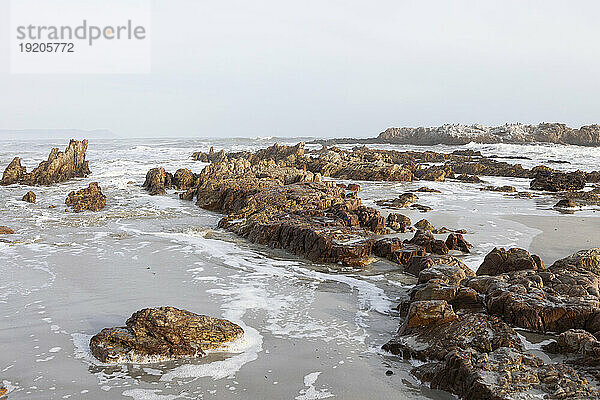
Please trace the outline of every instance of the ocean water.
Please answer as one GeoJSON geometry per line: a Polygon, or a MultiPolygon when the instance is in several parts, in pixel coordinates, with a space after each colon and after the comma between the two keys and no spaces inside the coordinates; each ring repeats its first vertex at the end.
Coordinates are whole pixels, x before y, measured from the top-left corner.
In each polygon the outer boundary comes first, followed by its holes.
{"type": "MultiPolygon", "coordinates": [[[[415,281],[396,265],[380,260],[362,271],[309,262],[282,251],[257,246],[215,228],[221,216],[180,200],[172,192],[165,196],[149,196],[141,187],[147,170],[158,165],[170,171],[187,167],[198,173],[205,164],[191,160],[192,151],[206,151],[212,146],[229,151],[253,150],[275,144],[296,144],[300,139],[257,138],[253,139],[140,139],[90,140],[87,156],[92,173],[89,177],[47,187],[0,186],[0,224],[12,227],[17,233],[4,237],[15,243],[0,243],[0,379],[9,390],[9,399],[278,399],[382,399],[453,398],[449,394],[429,389],[410,376],[411,363],[381,352],[380,348],[397,330],[399,319],[393,309],[415,281]],[[225,351],[213,352],[203,359],[141,364],[104,365],[89,354],[88,339],[104,327],[121,326],[130,315],[141,308],[168,305],[231,320],[242,325],[247,335],[225,351]],[[97,180],[107,198],[107,207],[100,212],[66,213],[64,201],[68,193],[97,180]],[[31,188],[38,196],[36,205],[22,202],[20,198],[31,188]]],[[[462,228],[470,232],[464,237],[474,245],[472,254],[459,256],[475,271],[486,253],[496,246],[526,248],[540,231],[503,217],[511,215],[533,215],[550,218],[597,217],[597,209],[589,206],[573,215],[562,215],[552,208],[557,199],[542,195],[527,200],[479,190],[480,185],[452,182],[417,182],[413,183],[361,182],[363,204],[374,205],[376,200],[395,197],[402,192],[424,186],[440,189],[443,194],[419,193],[419,202],[435,209],[428,213],[403,210],[414,222],[425,217],[437,227],[462,228]]],[[[561,170],[597,170],[596,149],[553,145],[469,145],[465,147],[490,155],[525,156],[532,160],[506,160],[530,167],[552,160],[571,163],[551,165],[561,170]]],[[[3,169],[17,154],[30,170],[48,156],[51,147],[65,148],[66,141],[4,141],[0,141],[0,165],[3,169]]],[[[482,177],[490,185],[510,184],[526,192],[530,181],[522,179],[482,177]]],[[[451,152],[459,147],[445,146],[422,147],[373,145],[378,148],[386,148],[451,152]]]]}

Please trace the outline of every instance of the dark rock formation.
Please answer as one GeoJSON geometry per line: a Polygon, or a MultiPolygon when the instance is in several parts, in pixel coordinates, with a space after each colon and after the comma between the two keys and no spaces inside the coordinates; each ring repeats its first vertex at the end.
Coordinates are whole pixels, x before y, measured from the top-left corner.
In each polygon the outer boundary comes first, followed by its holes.
{"type": "Polygon", "coordinates": [[[429,300],[412,302],[407,317],[394,338],[384,346],[385,350],[404,357],[418,359],[425,363],[413,369],[412,373],[424,382],[429,382],[432,388],[448,391],[466,399],[482,400],[495,399],[532,398],[544,393],[552,398],[597,398],[598,392],[586,380],[571,368],[563,364],[546,364],[540,359],[525,351],[515,331],[497,317],[479,313],[455,314],[451,306],[444,301],[429,300]]]}
{"type": "MultiPolygon", "coordinates": [[[[481,298],[482,288],[493,285],[497,277],[473,277],[473,272],[444,256],[436,258],[426,257],[421,263],[416,256],[411,263],[417,265],[430,264],[423,268],[416,268],[413,272],[418,271],[418,284],[409,292],[409,300],[399,306],[400,313],[405,316],[396,335],[383,348],[392,353],[407,358],[421,360],[422,364],[412,370],[412,374],[435,389],[446,390],[466,399],[498,399],[531,398],[543,395],[547,398],[565,398],[586,399],[600,398],[597,388],[589,383],[583,375],[571,367],[561,363],[547,363],[525,350],[517,333],[503,320],[512,315],[532,316],[524,307],[521,311],[514,309],[497,316],[485,314],[486,309],[493,312],[487,297],[481,298]]],[[[557,342],[547,346],[555,352],[584,354],[585,365],[598,365],[597,359],[600,352],[600,342],[587,332],[570,330],[561,335],[557,342]]],[[[579,253],[556,264],[557,268],[567,267],[594,270],[599,266],[600,250],[579,253]]],[[[524,284],[523,279],[516,279],[510,287],[513,299],[522,294],[524,289],[516,286],[518,281],[524,284]]],[[[521,274],[534,271],[517,271],[512,274],[521,274]]],[[[543,303],[540,308],[549,307],[543,303]]],[[[556,299],[560,304],[564,299],[556,299]]]]}
{"type": "Polygon", "coordinates": [[[22,197],[22,201],[24,201],[30,203],[35,203],[36,201],[36,196],[34,192],[33,191],[29,191],[22,197]]]}
{"type": "Polygon", "coordinates": [[[586,184],[586,178],[583,172],[579,171],[568,173],[558,172],[554,172],[543,169],[538,169],[530,185],[531,189],[536,190],[556,192],[565,191],[575,191],[583,189],[586,184]]]}
{"type": "Polygon", "coordinates": [[[74,191],[70,192],[65,202],[65,204],[72,207],[75,212],[80,212],[85,210],[96,211],[103,209],[106,205],[106,197],[102,192],[97,182],[91,182],[89,186],[76,192],[74,191]]]}
{"type": "Polygon", "coordinates": [[[0,184],[5,185],[19,183],[29,185],[48,185],[63,182],[75,178],[85,177],[90,174],[88,166],[88,161],[85,160],[88,142],[87,140],[79,141],[75,140],[71,140],[64,152],[60,152],[58,148],[53,148],[50,153],[47,160],[42,162],[33,170],[29,173],[26,172],[26,168],[21,166],[19,157],[15,157],[4,172],[2,180],[0,184]]]}
{"type": "Polygon", "coordinates": [[[414,237],[407,242],[407,243],[420,246],[424,248],[427,253],[442,255],[448,254],[449,250],[445,242],[441,240],[435,239],[431,231],[427,230],[418,229],[415,233],[414,237]]]}
{"type": "Polygon", "coordinates": [[[577,203],[571,199],[562,199],[553,207],[558,208],[573,208],[577,207],[577,203]]]}
{"type": "Polygon", "coordinates": [[[454,233],[450,233],[445,243],[449,250],[459,250],[465,253],[470,253],[470,249],[473,246],[465,240],[462,234],[454,233]]]}
{"type": "Polygon", "coordinates": [[[90,339],[90,349],[93,355],[102,362],[109,363],[127,362],[140,363],[154,362],[181,358],[202,357],[206,351],[219,348],[243,336],[244,332],[240,326],[226,320],[195,314],[191,312],[171,307],[160,307],[143,309],[133,314],[126,322],[126,327],[105,328],[90,339]]]}
{"type": "Polygon", "coordinates": [[[477,271],[477,275],[490,275],[494,276],[509,272],[524,270],[540,270],[544,268],[544,264],[540,257],[536,255],[532,255],[524,249],[514,248],[507,250],[503,248],[496,248],[487,254],[483,262],[477,271]]]}

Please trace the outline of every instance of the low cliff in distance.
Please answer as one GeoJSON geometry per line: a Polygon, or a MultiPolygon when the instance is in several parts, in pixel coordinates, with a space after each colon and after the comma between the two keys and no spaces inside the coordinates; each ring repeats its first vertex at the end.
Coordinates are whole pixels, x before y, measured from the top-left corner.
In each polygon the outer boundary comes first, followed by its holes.
{"type": "Polygon", "coordinates": [[[446,124],[438,127],[398,128],[389,128],[379,134],[377,138],[361,139],[333,139],[316,142],[324,144],[347,143],[381,143],[427,145],[445,144],[450,145],[463,145],[471,142],[482,143],[513,143],[517,144],[536,143],[549,143],[588,146],[600,146],[600,125],[595,124],[580,127],[579,129],[571,128],[561,123],[543,123],[536,125],[510,124],[494,127],[479,125],[446,124]]]}

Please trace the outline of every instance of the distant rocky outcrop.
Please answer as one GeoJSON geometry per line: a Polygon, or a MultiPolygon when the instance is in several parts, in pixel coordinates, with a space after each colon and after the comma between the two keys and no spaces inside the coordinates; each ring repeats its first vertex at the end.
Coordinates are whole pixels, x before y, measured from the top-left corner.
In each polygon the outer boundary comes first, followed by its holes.
{"type": "Polygon", "coordinates": [[[85,210],[94,211],[98,211],[102,209],[106,206],[106,197],[102,192],[97,182],[91,182],[89,186],[76,192],[74,191],[70,192],[65,201],[65,204],[72,207],[75,212],[80,212],[85,210]]]}
{"type": "Polygon", "coordinates": [[[4,171],[0,185],[20,184],[29,185],[48,185],[63,182],[75,178],[85,177],[90,174],[88,163],[85,159],[88,144],[88,140],[78,141],[72,139],[63,153],[57,148],[52,149],[46,161],[42,161],[35,169],[28,174],[25,167],[21,165],[21,161],[19,157],[14,158],[4,171]]]}
{"type": "Polygon", "coordinates": [[[131,362],[136,363],[145,363],[204,356],[206,351],[220,348],[243,336],[244,332],[241,327],[229,321],[198,314],[172,307],[161,307],[157,308],[146,308],[136,312],[127,320],[125,327],[105,328],[90,339],[90,349],[93,355],[102,362],[109,363],[131,362]]]}
{"type": "Polygon", "coordinates": [[[593,125],[583,126],[577,130],[560,123],[542,123],[537,125],[507,124],[501,126],[491,127],[480,125],[462,125],[458,124],[452,125],[448,124],[437,127],[423,128],[390,128],[381,133],[376,140],[380,142],[402,144],[429,145],[443,144],[452,145],[463,145],[471,142],[484,143],[549,143],[568,144],[586,146],[600,146],[600,125],[593,125]]]}

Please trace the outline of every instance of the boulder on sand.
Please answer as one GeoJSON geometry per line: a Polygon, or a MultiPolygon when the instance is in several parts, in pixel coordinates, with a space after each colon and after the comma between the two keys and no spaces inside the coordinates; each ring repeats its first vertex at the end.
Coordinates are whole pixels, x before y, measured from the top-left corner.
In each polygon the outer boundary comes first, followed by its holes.
{"type": "Polygon", "coordinates": [[[106,363],[128,362],[139,363],[154,362],[184,358],[201,357],[205,355],[205,351],[221,348],[227,344],[243,336],[244,332],[240,326],[229,321],[198,314],[172,307],[161,307],[157,308],[146,308],[136,312],[127,320],[125,327],[105,328],[90,339],[90,349],[93,355],[99,360],[106,363]]]}

